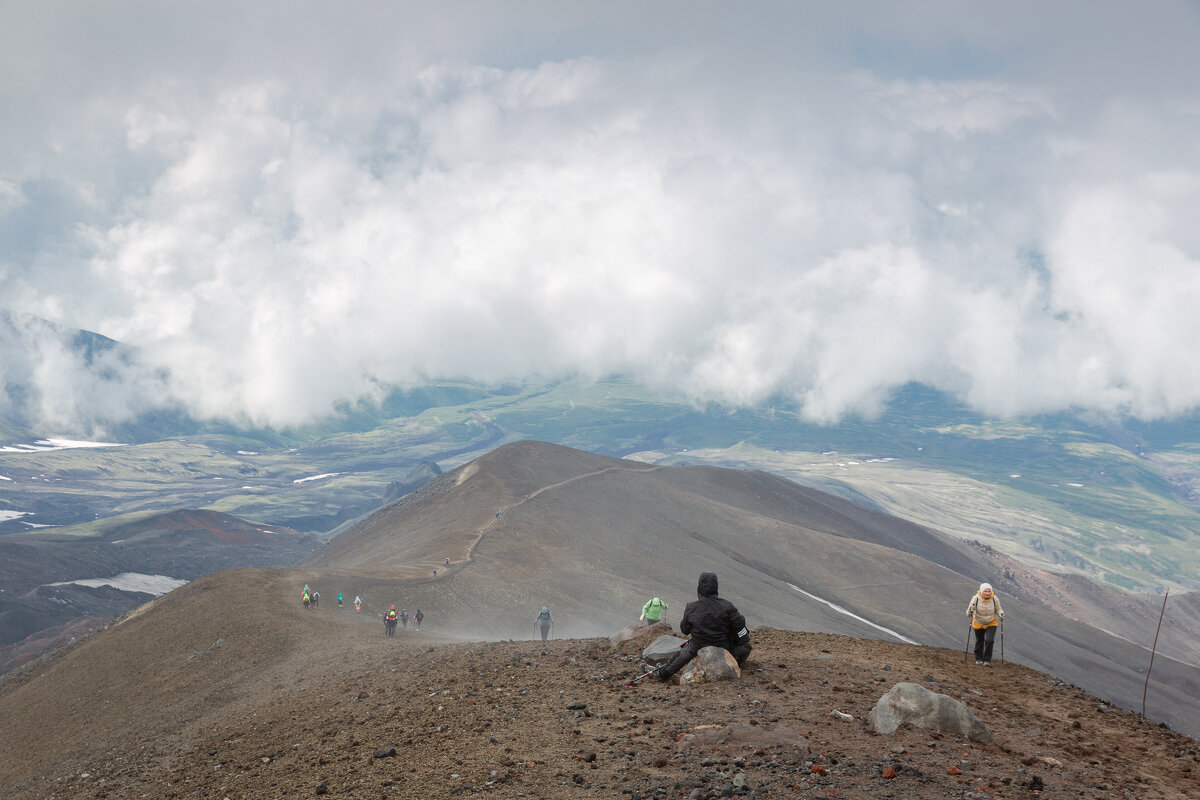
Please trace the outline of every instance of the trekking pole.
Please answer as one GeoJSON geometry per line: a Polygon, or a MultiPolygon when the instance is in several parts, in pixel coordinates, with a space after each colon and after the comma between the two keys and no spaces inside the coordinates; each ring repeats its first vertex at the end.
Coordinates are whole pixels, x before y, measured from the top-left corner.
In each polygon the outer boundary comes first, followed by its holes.
{"type": "Polygon", "coordinates": [[[1004,636],[1003,619],[1002,616],[999,623],[1000,631],[1001,657],[1002,666],[1006,665],[1004,654],[1004,636]]]}
{"type": "Polygon", "coordinates": [[[634,686],[643,679],[651,675],[655,672],[656,668],[651,668],[650,670],[638,676],[632,680],[626,683],[625,686],[634,686]]]}
{"type": "Polygon", "coordinates": [[[966,643],[964,651],[964,663],[969,663],[970,642],[972,635],[973,627],[969,625],[966,643]]]}

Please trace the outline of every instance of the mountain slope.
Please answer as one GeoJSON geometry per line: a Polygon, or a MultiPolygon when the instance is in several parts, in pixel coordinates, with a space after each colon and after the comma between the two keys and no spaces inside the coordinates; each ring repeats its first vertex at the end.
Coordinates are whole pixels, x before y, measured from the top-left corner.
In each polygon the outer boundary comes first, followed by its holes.
{"type": "Polygon", "coordinates": [[[630,688],[646,638],[614,649],[606,639],[456,643],[437,616],[419,634],[409,627],[387,640],[376,618],[326,604],[306,612],[295,599],[301,582],[352,580],[347,576],[309,570],[256,570],[218,572],[172,592],[48,662],[10,676],[0,687],[0,783],[10,798],[185,797],[275,798],[316,795],[415,798],[464,796],[570,798],[622,796],[719,796],[741,772],[756,795],[955,800],[969,792],[1025,796],[1032,790],[1102,798],[1186,798],[1192,792],[1200,751],[1194,741],[1105,704],[1062,681],[1016,665],[977,668],[954,650],[759,628],[753,632],[754,651],[740,682],[681,688],[649,682],[630,688]],[[912,681],[962,700],[989,727],[996,743],[964,742],[951,735],[904,729],[889,737],[871,734],[862,721],[875,701],[897,681],[912,681]],[[762,741],[683,750],[682,735],[735,727],[763,732],[762,741]],[[779,743],[780,725],[804,738],[779,743]]]}
{"type": "MultiPolygon", "coordinates": [[[[1019,564],[990,551],[762,473],[702,467],[660,467],[596,456],[540,442],[510,444],[445,475],[405,500],[378,512],[310,556],[305,565],[357,571],[372,580],[360,588],[368,601],[387,595],[451,618],[456,629],[484,638],[524,636],[538,607],[549,604],[564,635],[602,635],[633,620],[645,599],[657,594],[671,604],[670,619],[694,596],[696,576],[705,569],[718,572],[723,590],[756,625],[894,639],[891,631],[922,644],[961,648],[968,632],[963,610],[981,579],[995,584],[1008,612],[1005,641],[1009,657],[1059,676],[1128,707],[1139,707],[1153,621],[1146,603],[1129,603],[1125,592],[1093,586],[1085,593],[1061,578],[1019,564]],[[1088,618],[1078,619],[1072,599],[1089,608],[1088,618]],[[440,559],[452,561],[448,574],[440,559]]],[[[1155,676],[1171,687],[1160,693],[1152,714],[1179,727],[1200,718],[1200,657],[1195,617],[1174,615],[1171,635],[1160,641],[1155,676]]]]}

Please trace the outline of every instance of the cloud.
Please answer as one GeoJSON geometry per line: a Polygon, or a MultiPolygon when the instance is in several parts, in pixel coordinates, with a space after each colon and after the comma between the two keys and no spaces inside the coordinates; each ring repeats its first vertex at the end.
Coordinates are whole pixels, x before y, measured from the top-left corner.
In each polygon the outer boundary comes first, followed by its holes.
{"type": "MultiPolygon", "coordinates": [[[[0,157],[0,226],[14,235],[0,256],[4,304],[137,345],[139,361],[113,366],[155,402],[177,404],[197,415],[284,426],[327,413],[339,402],[376,398],[385,386],[461,377],[487,381],[622,373],[698,402],[750,405],[789,395],[816,421],[879,411],[895,387],[917,380],[951,391],[988,413],[1017,414],[1081,407],[1151,418],[1186,413],[1200,405],[1200,374],[1186,348],[1198,338],[1200,158],[1194,132],[1200,97],[1178,70],[1199,67],[1183,32],[1197,28],[1192,6],[1163,6],[1140,52],[1161,61],[1108,88],[1088,84],[1080,64],[1101,64],[1107,53],[1074,40],[1066,11],[1039,22],[947,14],[930,31],[879,7],[846,16],[777,7],[778,22],[721,24],[709,7],[675,20],[656,9],[636,31],[595,10],[539,15],[533,3],[512,19],[496,19],[485,4],[476,25],[426,9],[414,24],[349,16],[306,64],[301,46],[333,22],[315,6],[265,36],[262,17],[240,18],[249,31],[156,8],[145,13],[159,26],[194,24],[199,42],[226,42],[223,60],[172,39],[100,52],[96,84],[64,90],[9,78],[4,90],[30,108],[29,123],[0,126],[19,156],[0,157]],[[46,220],[35,240],[11,222],[41,201],[46,220]],[[176,65],[140,80],[138,66],[161,63],[171,40],[181,43],[176,65]],[[891,23],[888,52],[864,54],[864,43],[882,41],[891,23]]],[[[80,366],[10,337],[5,348],[26,347],[24,378],[66,397],[45,421],[66,427],[105,387],[71,382],[80,366]]],[[[104,400],[114,420],[148,403],[122,389],[104,400]]],[[[1087,26],[1110,37],[1131,21],[1099,17],[1087,26]]]]}

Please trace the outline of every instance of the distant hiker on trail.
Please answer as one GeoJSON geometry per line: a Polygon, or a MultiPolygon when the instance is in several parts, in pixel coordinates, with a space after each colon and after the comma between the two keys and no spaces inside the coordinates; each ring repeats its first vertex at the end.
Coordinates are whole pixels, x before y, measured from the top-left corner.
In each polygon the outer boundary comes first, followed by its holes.
{"type": "Polygon", "coordinates": [[[311,596],[312,606],[317,607],[319,603],[319,591],[314,590],[311,596]]]}
{"type": "Polygon", "coordinates": [[[449,567],[450,565],[450,561],[449,557],[446,557],[444,562],[445,566],[449,567]]]}
{"type": "Polygon", "coordinates": [[[361,613],[362,601],[360,597],[356,595],[354,602],[355,609],[355,613],[361,613]]]}
{"type": "Polygon", "coordinates": [[[417,631],[421,631],[421,624],[424,616],[421,609],[417,608],[414,617],[415,627],[417,631]]]}
{"type": "Polygon", "coordinates": [[[535,625],[540,628],[541,640],[546,641],[553,625],[554,619],[550,611],[544,606],[541,610],[535,617],[535,625]]]}
{"type": "Polygon", "coordinates": [[[303,588],[302,593],[307,594],[311,594],[310,586],[306,583],[303,588]]]}
{"type": "Polygon", "coordinates": [[[385,622],[386,632],[389,637],[394,636],[394,632],[397,619],[397,613],[394,605],[392,605],[385,617],[385,622]]]}
{"type": "Polygon", "coordinates": [[[652,625],[660,621],[663,611],[667,609],[668,605],[656,596],[651,599],[643,606],[641,615],[638,621],[645,621],[652,625]]]}
{"type": "Polygon", "coordinates": [[[990,666],[997,627],[1004,618],[1005,614],[990,584],[982,583],[970,602],[965,614],[971,618],[975,637],[974,655],[976,665],[990,666]]]}
{"type": "Polygon", "coordinates": [[[407,628],[408,618],[409,620],[409,615],[406,609],[403,609],[400,614],[400,619],[402,623],[404,628],[407,628]]]}
{"type": "Polygon", "coordinates": [[[306,586],[302,596],[302,602],[305,609],[310,609],[311,597],[306,586]]]}
{"type": "Polygon", "coordinates": [[[337,604],[338,608],[342,608],[344,600],[343,594],[339,591],[337,598],[337,604]]]}
{"type": "Polygon", "coordinates": [[[718,596],[718,579],[716,573],[704,572],[699,576],[697,591],[698,599],[687,604],[680,625],[680,632],[690,635],[690,640],[681,647],[679,652],[671,662],[656,669],[653,674],[665,681],[686,665],[703,647],[714,646],[726,649],[733,655],[741,668],[752,650],[745,618],[732,603],[718,596]]]}

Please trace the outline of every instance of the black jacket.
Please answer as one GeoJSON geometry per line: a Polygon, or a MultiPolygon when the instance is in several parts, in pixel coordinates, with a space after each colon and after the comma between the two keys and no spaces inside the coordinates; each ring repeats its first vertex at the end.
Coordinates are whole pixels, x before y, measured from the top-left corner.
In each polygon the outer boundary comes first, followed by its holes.
{"type": "Polygon", "coordinates": [[[691,635],[691,641],[696,647],[715,646],[730,649],[739,645],[749,646],[749,635],[744,617],[730,601],[717,597],[718,585],[716,573],[706,572],[701,574],[698,585],[698,599],[687,604],[680,627],[682,633],[691,635]]]}

